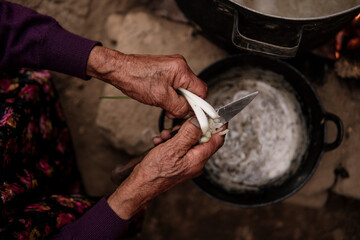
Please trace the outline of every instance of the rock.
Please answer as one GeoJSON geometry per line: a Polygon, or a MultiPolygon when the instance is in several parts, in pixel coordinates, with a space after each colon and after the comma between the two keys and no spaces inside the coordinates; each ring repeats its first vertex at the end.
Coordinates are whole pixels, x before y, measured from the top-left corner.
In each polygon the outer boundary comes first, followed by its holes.
{"type": "Polygon", "coordinates": [[[155,1],[150,1],[149,7],[151,11],[155,13],[155,14],[169,19],[173,21],[179,22],[188,23],[189,21],[184,15],[178,7],[176,2],[174,1],[176,0],[159,0],[155,1]]]}
{"type": "Polygon", "coordinates": [[[121,32],[121,27],[114,27],[118,24],[122,24],[124,19],[124,15],[118,14],[113,14],[109,16],[106,22],[106,28],[108,37],[113,40],[116,41],[118,37],[121,32]]]}
{"type": "MultiPolygon", "coordinates": [[[[162,109],[142,104],[132,99],[104,99],[100,101],[96,123],[102,133],[116,148],[121,149],[132,155],[136,155],[140,154],[153,146],[152,139],[155,136],[159,134],[158,129],[158,118],[162,109]]],[[[109,85],[104,88],[103,96],[125,96],[117,89],[109,85]]]]}
{"type": "Polygon", "coordinates": [[[11,0],[10,2],[16,3],[30,8],[35,8],[40,5],[43,0],[11,0]]]}
{"type": "MultiPolygon", "coordinates": [[[[306,185],[302,188],[300,192],[294,195],[289,201],[303,205],[317,207],[321,207],[326,201],[327,191],[332,190],[339,194],[360,198],[360,192],[358,184],[360,180],[358,173],[360,172],[360,165],[356,158],[360,153],[360,149],[357,147],[360,141],[360,136],[354,132],[360,132],[360,114],[358,110],[358,105],[356,102],[360,100],[360,92],[354,87],[351,91],[347,85],[338,78],[337,78],[334,72],[329,72],[324,78],[324,83],[320,85],[315,85],[315,87],[325,110],[339,116],[348,132],[344,138],[342,144],[337,148],[324,154],[314,175],[306,185]],[[336,176],[335,171],[341,167],[345,170],[342,170],[349,173],[349,178],[341,178],[336,176]]],[[[336,133],[336,129],[331,121],[326,124],[327,130],[326,142],[331,142],[335,139],[336,133]]]]}
{"type": "Polygon", "coordinates": [[[343,164],[349,175],[349,177],[347,177],[343,178],[339,177],[337,183],[334,188],[333,191],[338,194],[344,195],[350,197],[360,199],[360,176],[359,178],[360,164],[358,158],[354,156],[347,159],[343,164]]]}
{"type": "MultiPolygon", "coordinates": [[[[360,90],[357,82],[351,82],[338,78],[334,72],[325,77],[327,78],[325,84],[321,86],[315,86],[326,110],[339,116],[343,122],[345,132],[342,144],[336,149],[325,154],[325,157],[337,164],[334,167],[333,172],[328,173],[333,175],[336,169],[342,169],[337,177],[336,183],[332,189],[335,193],[360,199],[360,190],[359,186],[360,180],[360,164],[357,157],[360,156],[360,150],[359,146],[360,142],[360,113],[359,109],[360,99],[360,90]]],[[[335,137],[334,130],[335,128],[330,121],[328,124],[329,135],[328,142],[332,142],[335,137]]]]}
{"type": "Polygon", "coordinates": [[[77,15],[81,17],[86,17],[89,13],[91,4],[90,1],[92,0],[81,0],[83,1],[75,0],[69,0],[65,2],[64,1],[66,10],[72,11],[77,15]]]}
{"type": "Polygon", "coordinates": [[[336,184],[333,190],[335,193],[355,198],[360,199],[360,164],[359,160],[360,152],[359,144],[360,140],[360,122],[359,111],[352,111],[352,119],[347,123],[352,127],[348,127],[348,128],[345,134],[344,144],[344,149],[342,155],[343,159],[339,168],[342,172],[338,176],[336,184]]]}
{"type": "Polygon", "coordinates": [[[49,0],[9,0],[11,1],[33,9],[42,14],[48,15],[56,19],[62,27],[73,33],[92,39],[105,42],[106,40],[104,27],[105,21],[110,14],[117,12],[126,12],[135,7],[142,6],[140,5],[147,6],[149,0],[123,0],[119,1],[107,0],[98,1],[84,0],[55,0],[57,1],[49,0]]]}
{"type": "Polygon", "coordinates": [[[284,201],[284,203],[286,203],[298,205],[306,207],[315,208],[322,208],[326,203],[328,197],[328,193],[324,191],[321,192],[317,194],[309,195],[301,191],[300,192],[284,201]]]}
{"type": "MultiPolygon", "coordinates": [[[[339,116],[343,122],[345,130],[345,135],[342,144],[336,149],[329,152],[325,153],[313,177],[298,194],[291,198],[292,201],[302,204],[318,206],[326,202],[323,200],[326,191],[331,190],[338,194],[360,199],[360,190],[359,186],[360,178],[360,164],[357,158],[360,154],[360,148],[358,147],[360,142],[360,114],[359,110],[360,96],[360,89],[336,77],[333,71],[326,75],[324,84],[315,86],[324,107],[326,111],[333,113],[339,116]],[[338,176],[334,172],[339,172],[338,176]]],[[[335,127],[330,121],[327,125],[328,135],[325,141],[331,142],[335,139],[336,133],[335,127]]]]}
{"type": "Polygon", "coordinates": [[[329,154],[325,154],[322,158],[317,169],[314,174],[311,178],[304,186],[301,190],[284,202],[286,202],[303,206],[317,208],[323,207],[325,204],[328,196],[328,192],[335,183],[335,177],[334,170],[338,164],[338,160],[334,158],[329,154]]]}
{"type": "MultiPolygon", "coordinates": [[[[326,191],[331,190],[338,194],[360,199],[360,163],[357,158],[360,154],[359,142],[360,144],[360,115],[359,109],[360,97],[360,88],[350,85],[355,83],[347,82],[337,77],[333,71],[324,76],[325,80],[323,84],[315,86],[323,105],[326,111],[333,113],[339,116],[343,122],[345,131],[345,135],[342,144],[337,148],[329,152],[325,153],[314,175],[309,182],[305,185],[301,191],[288,200],[298,204],[316,207],[321,207],[325,202],[326,191]],[[339,173],[336,176],[335,172],[339,173]]],[[[335,139],[336,133],[336,129],[331,122],[327,122],[327,127],[328,135],[325,141],[331,142],[335,139]]]]}
{"type": "Polygon", "coordinates": [[[341,240],[345,239],[345,235],[342,229],[340,228],[335,229],[333,232],[332,230],[332,235],[334,240],[341,240]]]}
{"type": "Polygon", "coordinates": [[[170,21],[163,18],[154,16],[141,10],[132,11],[125,15],[117,14],[110,16],[106,24],[108,35],[113,41],[117,42],[116,49],[124,53],[139,54],[182,54],[187,60],[189,65],[196,74],[210,64],[219,59],[226,56],[226,52],[211,43],[201,36],[194,34],[194,29],[188,25],[170,21]]]}

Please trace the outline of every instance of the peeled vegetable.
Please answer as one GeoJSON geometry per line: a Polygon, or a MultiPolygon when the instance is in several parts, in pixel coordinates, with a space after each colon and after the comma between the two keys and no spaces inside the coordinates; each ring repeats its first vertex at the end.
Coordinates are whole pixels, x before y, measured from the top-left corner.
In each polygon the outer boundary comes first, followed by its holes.
{"type": "MultiPolygon", "coordinates": [[[[177,89],[181,92],[186,99],[193,110],[196,116],[203,134],[200,139],[200,143],[207,142],[210,140],[212,133],[216,133],[223,125],[220,120],[220,117],[214,108],[208,103],[204,100],[198,96],[183,88],[177,89]],[[209,117],[207,119],[206,113],[209,117]]],[[[224,135],[229,131],[224,130],[221,134],[224,135]]]]}

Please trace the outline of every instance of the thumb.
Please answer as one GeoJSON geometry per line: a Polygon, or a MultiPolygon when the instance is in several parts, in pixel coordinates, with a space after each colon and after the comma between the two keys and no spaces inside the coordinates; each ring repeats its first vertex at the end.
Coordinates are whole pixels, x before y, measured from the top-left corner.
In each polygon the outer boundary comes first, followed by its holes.
{"type": "Polygon", "coordinates": [[[178,132],[174,137],[168,140],[165,144],[170,144],[168,145],[176,146],[176,148],[185,150],[186,151],[192,147],[193,146],[197,144],[202,134],[202,132],[199,126],[195,117],[192,117],[183,123],[178,132]]]}

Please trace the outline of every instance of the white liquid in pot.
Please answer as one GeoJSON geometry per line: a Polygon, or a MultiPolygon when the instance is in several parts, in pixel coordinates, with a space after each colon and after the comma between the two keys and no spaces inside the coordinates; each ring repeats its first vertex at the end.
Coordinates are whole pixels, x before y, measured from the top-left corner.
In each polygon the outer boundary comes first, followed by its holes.
{"type": "Polygon", "coordinates": [[[360,0],[231,0],[231,1],[255,10],[263,13],[268,14],[284,17],[298,18],[317,17],[325,16],[343,11],[356,6],[360,4],[360,0]]]}
{"type": "Polygon", "coordinates": [[[281,180],[296,170],[306,149],[307,143],[307,134],[305,122],[301,112],[300,106],[293,93],[290,89],[290,85],[284,81],[282,76],[272,72],[255,68],[251,69],[243,68],[230,71],[226,76],[222,76],[220,82],[210,89],[209,96],[207,100],[217,108],[248,94],[258,90],[259,94],[249,105],[230,121],[229,126],[230,131],[227,135],[224,146],[209,160],[205,167],[210,179],[225,189],[233,191],[253,188],[281,180]]]}

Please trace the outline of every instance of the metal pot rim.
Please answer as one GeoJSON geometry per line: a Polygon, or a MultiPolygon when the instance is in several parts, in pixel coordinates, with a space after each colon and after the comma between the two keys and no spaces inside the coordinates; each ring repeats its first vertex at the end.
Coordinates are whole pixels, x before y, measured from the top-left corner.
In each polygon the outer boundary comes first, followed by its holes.
{"type": "MultiPolygon", "coordinates": [[[[212,198],[216,199],[227,204],[234,206],[250,208],[261,207],[274,204],[283,201],[297,192],[306,184],[313,175],[316,170],[323,155],[327,150],[327,146],[332,145],[325,142],[326,132],[325,123],[318,126],[322,134],[321,145],[316,149],[312,149],[312,154],[317,153],[316,160],[312,168],[308,172],[298,183],[291,191],[286,192],[282,195],[275,198],[269,201],[259,202],[252,204],[236,202],[236,200],[232,201],[227,198],[223,198],[217,194],[209,193],[209,186],[204,186],[204,181],[208,182],[203,175],[191,181],[202,191],[212,198]]],[[[325,111],[317,94],[314,88],[304,75],[298,70],[294,67],[288,63],[281,60],[270,57],[257,54],[247,53],[243,54],[239,54],[228,56],[217,61],[211,64],[201,71],[198,75],[200,77],[206,72],[224,62],[237,60],[237,58],[252,57],[266,59],[277,63],[288,68],[300,77],[307,86],[307,88],[311,91],[319,110],[320,110],[322,115],[326,122],[326,117],[329,113],[325,111]]],[[[342,129],[339,129],[339,136],[341,137],[339,141],[341,142],[342,136],[342,129]]],[[[241,193],[234,194],[234,196],[246,194],[250,193],[245,192],[241,193]]],[[[307,159],[310,157],[306,157],[307,159]]],[[[341,120],[340,123],[341,126],[341,120]]]]}
{"type": "Polygon", "coordinates": [[[250,8],[239,3],[234,2],[234,0],[224,0],[230,2],[235,5],[242,8],[254,13],[258,14],[271,18],[280,19],[278,20],[298,21],[304,21],[304,22],[308,21],[312,21],[323,20],[329,18],[336,17],[340,15],[347,14],[345,13],[351,12],[357,9],[359,9],[360,11],[360,5],[338,12],[331,14],[323,16],[313,17],[288,17],[275,15],[266,13],[250,8]]]}

